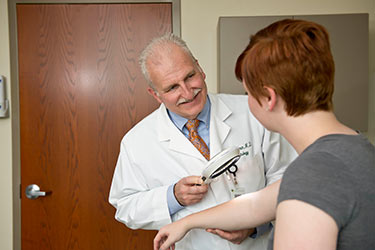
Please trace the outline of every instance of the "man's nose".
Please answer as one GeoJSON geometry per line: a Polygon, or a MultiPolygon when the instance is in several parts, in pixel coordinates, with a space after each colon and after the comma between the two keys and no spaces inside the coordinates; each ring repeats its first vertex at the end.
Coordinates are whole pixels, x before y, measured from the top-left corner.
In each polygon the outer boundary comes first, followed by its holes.
{"type": "Polygon", "coordinates": [[[181,84],[181,93],[182,97],[184,97],[186,99],[192,99],[194,95],[194,92],[190,85],[184,82],[182,83],[181,84]]]}

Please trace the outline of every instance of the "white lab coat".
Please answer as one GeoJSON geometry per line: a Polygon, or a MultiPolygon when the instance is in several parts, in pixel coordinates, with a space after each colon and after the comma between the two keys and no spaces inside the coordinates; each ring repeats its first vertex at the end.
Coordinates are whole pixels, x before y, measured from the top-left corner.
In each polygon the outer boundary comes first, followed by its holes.
{"type": "MultiPolygon", "coordinates": [[[[232,198],[230,190],[233,184],[224,174],[216,181],[211,183],[207,195],[198,203],[185,207],[170,218],[167,202],[167,192],[168,186],[186,176],[195,175],[201,175],[207,161],[200,153],[178,129],[169,118],[165,107],[163,103],[159,108],[140,122],[125,135],[121,143],[120,153],[114,174],[110,192],[109,201],[116,209],[116,219],[132,229],[158,229],[191,213],[202,210],[227,201],[232,198]]],[[[210,153],[212,157],[224,149],[233,146],[240,146],[242,155],[237,164],[238,168],[237,176],[238,184],[248,192],[252,192],[258,190],[280,178],[286,167],[296,155],[294,149],[278,134],[267,131],[248,110],[247,96],[238,96],[221,94],[217,95],[210,95],[211,107],[210,134],[210,153]]],[[[228,241],[199,229],[193,229],[176,245],[176,249],[193,250],[208,250],[213,249],[217,250],[240,249],[262,250],[266,249],[268,233],[255,239],[249,238],[239,245],[232,244],[228,241]]]]}

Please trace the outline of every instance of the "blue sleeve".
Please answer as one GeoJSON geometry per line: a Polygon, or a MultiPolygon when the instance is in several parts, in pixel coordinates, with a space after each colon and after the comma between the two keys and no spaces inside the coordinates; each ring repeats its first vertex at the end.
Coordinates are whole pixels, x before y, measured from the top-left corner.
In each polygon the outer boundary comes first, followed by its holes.
{"type": "Polygon", "coordinates": [[[271,223],[267,223],[265,224],[264,224],[255,228],[255,232],[251,235],[250,236],[250,237],[255,239],[256,238],[271,230],[273,226],[272,225],[271,223]]]}
{"type": "Polygon", "coordinates": [[[185,207],[181,206],[174,195],[174,185],[176,184],[173,184],[169,186],[167,192],[167,199],[168,207],[170,215],[171,216],[178,212],[180,210],[184,208],[185,207]]]}

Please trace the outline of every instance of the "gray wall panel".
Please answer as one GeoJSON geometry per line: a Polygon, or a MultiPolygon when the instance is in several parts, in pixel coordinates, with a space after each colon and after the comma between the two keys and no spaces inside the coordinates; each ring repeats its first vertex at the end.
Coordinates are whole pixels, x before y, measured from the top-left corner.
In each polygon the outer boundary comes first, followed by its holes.
{"type": "Polygon", "coordinates": [[[332,52],[334,57],[336,70],[335,79],[334,110],[339,120],[351,127],[360,131],[366,132],[368,124],[368,95],[369,73],[369,55],[368,14],[338,14],[334,15],[312,15],[290,16],[266,16],[244,17],[219,17],[219,32],[218,51],[219,49],[218,76],[219,84],[218,89],[220,93],[244,94],[244,91],[241,84],[235,79],[234,70],[236,59],[248,43],[250,35],[255,33],[259,30],[276,21],[286,18],[291,18],[309,20],[316,22],[326,27],[330,35],[332,52]]]}

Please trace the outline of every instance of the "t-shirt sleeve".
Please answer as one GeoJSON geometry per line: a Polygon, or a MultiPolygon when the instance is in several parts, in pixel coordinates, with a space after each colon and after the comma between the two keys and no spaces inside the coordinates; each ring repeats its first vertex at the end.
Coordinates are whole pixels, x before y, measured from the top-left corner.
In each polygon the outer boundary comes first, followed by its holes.
{"type": "Polygon", "coordinates": [[[346,224],[352,215],[355,205],[355,199],[354,192],[350,186],[350,173],[345,170],[344,163],[330,154],[322,152],[317,152],[307,155],[301,155],[297,160],[293,162],[284,174],[280,188],[278,199],[278,203],[287,200],[299,200],[310,204],[324,211],[332,217],[336,222],[339,228],[346,224]]]}

